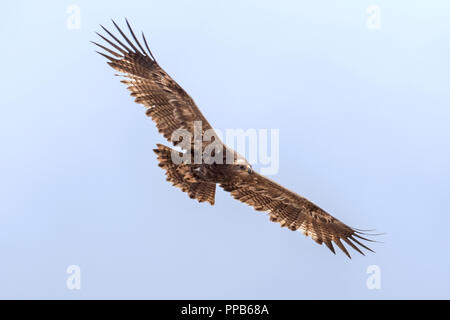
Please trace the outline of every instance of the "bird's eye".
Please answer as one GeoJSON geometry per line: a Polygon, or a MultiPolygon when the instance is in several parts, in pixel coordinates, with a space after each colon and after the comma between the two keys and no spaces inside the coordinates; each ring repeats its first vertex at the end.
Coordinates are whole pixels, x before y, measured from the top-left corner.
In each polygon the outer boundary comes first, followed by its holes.
{"type": "Polygon", "coordinates": [[[240,165],[239,167],[242,171],[243,169],[244,171],[245,167],[244,165],[240,165]]]}

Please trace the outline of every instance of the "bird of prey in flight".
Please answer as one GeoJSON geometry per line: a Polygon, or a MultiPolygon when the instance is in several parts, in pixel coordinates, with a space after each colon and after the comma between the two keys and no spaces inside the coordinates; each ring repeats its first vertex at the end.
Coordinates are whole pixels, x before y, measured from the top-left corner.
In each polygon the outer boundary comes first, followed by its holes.
{"type": "Polygon", "coordinates": [[[374,241],[363,237],[365,231],[350,227],[326,212],[308,200],[254,171],[246,159],[222,143],[216,135],[211,139],[215,144],[211,153],[215,161],[185,161],[194,159],[194,153],[206,149],[206,142],[202,141],[195,147],[191,139],[195,133],[195,122],[201,122],[201,134],[214,130],[202,114],[192,98],[162,69],[154,57],[143,34],[140,42],[126,19],[130,35],[128,36],[112,21],[120,36],[116,36],[102,26],[107,35],[98,34],[110,47],[94,43],[106,52],[97,52],[108,59],[108,64],[124,77],[123,82],[137,102],[145,106],[147,116],[152,118],[161,134],[170,142],[181,147],[181,152],[160,144],[154,149],[161,168],[165,170],[168,181],[188,194],[190,198],[214,205],[216,185],[221,187],[234,198],[251,206],[256,210],[267,212],[271,221],[275,222],[294,231],[299,230],[319,244],[324,244],[335,254],[334,243],[350,258],[349,253],[343,242],[358,252],[364,255],[362,248],[371,251],[362,241],[374,241]],[[189,134],[187,138],[174,139],[174,133],[180,130],[189,134]],[[180,157],[185,160],[177,161],[180,157]]]}

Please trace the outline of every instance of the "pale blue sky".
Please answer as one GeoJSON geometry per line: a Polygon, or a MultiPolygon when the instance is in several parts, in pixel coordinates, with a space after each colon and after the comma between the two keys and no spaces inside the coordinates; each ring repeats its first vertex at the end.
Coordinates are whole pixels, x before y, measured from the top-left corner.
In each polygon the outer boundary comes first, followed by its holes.
{"type": "Polygon", "coordinates": [[[0,121],[0,298],[316,298],[449,298],[450,268],[448,229],[450,222],[450,41],[449,1],[441,1],[202,1],[49,1],[44,4],[16,0],[5,5],[0,21],[2,45],[2,101],[0,121]],[[374,247],[377,253],[348,260],[341,252],[335,256],[300,233],[289,231],[219,190],[215,207],[195,202],[166,182],[152,151],[156,143],[166,142],[99,55],[91,43],[100,23],[111,27],[110,17],[122,24],[126,16],[137,30],[144,30],[160,64],[192,95],[207,118],[216,128],[280,128],[280,171],[273,179],[303,195],[353,227],[373,228],[386,233],[374,247]],[[66,289],[66,268],[73,264],[81,266],[82,290],[73,291],[66,289]],[[81,29],[67,30],[67,7],[73,3],[81,8],[81,29]],[[369,30],[366,25],[368,5],[381,7],[381,30],[369,30]],[[366,268],[377,264],[381,270],[381,290],[368,290],[366,268]]]}

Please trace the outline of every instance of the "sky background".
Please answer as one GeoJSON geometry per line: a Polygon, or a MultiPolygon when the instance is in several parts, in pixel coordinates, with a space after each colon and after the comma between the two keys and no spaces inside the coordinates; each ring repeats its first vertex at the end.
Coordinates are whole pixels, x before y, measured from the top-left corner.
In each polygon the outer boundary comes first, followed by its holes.
{"type": "Polygon", "coordinates": [[[260,299],[349,299],[450,298],[450,260],[448,227],[450,223],[450,3],[446,1],[155,1],[19,1],[4,3],[0,23],[2,69],[0,131],[0,298],[117,299],[206,299],[211,298],[260,299]],[[160,65],[193,97],[208,120],[217,128],[280,128],[280,170],[272,179],[304,196],[351,226],[386,232],[373,247],[377,253],[348,259],[340,252],[335,256],[298,232],[291,232],[218,189],[215,207],[198,203],[167,183],[151,149],[165,141],[110,68],[88,40],[96,40],[100,23],[111,28],[110,17],[123,24],[126,16],[137,31],[143,30],[160,65]],[[77,264],[81,269],[81,290],[68,290],[66,267],[77,264]],[[377,265],[381,272],[381,289],[367,289],[367,267],[377,265]],[[80,29],[67,29],[68,7],[74,3],[80,8],[80,29]],[[380,30],[367,27],[369,5],[380,6],[380,30]]]}

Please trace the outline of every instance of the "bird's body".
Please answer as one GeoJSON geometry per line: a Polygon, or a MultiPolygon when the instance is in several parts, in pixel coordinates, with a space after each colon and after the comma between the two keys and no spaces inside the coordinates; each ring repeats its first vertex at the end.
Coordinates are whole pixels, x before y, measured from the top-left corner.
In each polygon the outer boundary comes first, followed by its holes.
{"type": "Polygon", "coordinates": [[[160,133],[169,141],[182,148],[182,152],[160,144],[154,150],[157,155],[160,167],[166,171],[167,180],[194,199],[214,205],[217,186],[230,193],[234,198],[251,206],[256,210],[268,212],[271,221],[278,222],[283,227],[287,227],[292,230],[298,230],[311,237],[319,244],[324,243],[334,254],[333,241],[347,256],[351,257],[341,240],[357,251],[363,254],[359,247],[373,251],[359,241],[364,240],[372,241],[361,236],[363,233],[346,225],[306,199],[254,171],[246,159],[230,148],[224,145],[188,94],[160,67],[153,56],[143,35],[143,42],[147,50],[141,45],[127,21],[128,28],[135,42],[130,41],[118,26],[113,22],[127,44],[125,44],[103,27],[112,40],[100,35],[115,51],[97,43],[96,44],[113,56],[100,53],[109,60],[108,64],[127,78],[121,81],[127,85],[136,102],[146,106],[146,114],[153,119],[160,133]],[[199,133],[201,137],[209,134],[211,139],[202,139],[197,144],[194,137],[199,133]],[[201,124],[200,133],[196,126],[197,122],[201,124]],[[185,135],[180,139],[180,131],[185,135]],[[210,148],[212,140],[214,145],[210,148]]]}

